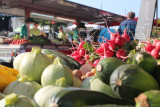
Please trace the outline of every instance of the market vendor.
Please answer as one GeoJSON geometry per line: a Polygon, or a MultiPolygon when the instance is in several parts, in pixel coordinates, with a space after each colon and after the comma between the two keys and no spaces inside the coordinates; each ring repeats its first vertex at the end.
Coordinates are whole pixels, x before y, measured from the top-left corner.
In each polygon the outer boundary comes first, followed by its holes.
{"type": "Polygon", "coordinates": [[[36,22],[35,21],[34,26],[31,30],[30,28],[30,35],[39,36],[44,35],[42,36],[47,37],[47,35],[43,32],[38,29],[39,24],[36,22]]]}
{"type": "Polygon", "coordinates": [[[60,41],[64,41],[65,42],[67,38],[67,34],[64,32],[63,27],[60,27],[59,30],[58,38],[60,41]]]}

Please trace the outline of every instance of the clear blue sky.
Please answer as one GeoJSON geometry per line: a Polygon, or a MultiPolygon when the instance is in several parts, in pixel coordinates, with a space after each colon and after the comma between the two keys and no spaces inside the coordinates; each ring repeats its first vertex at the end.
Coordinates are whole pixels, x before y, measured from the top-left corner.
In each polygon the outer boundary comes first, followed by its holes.
{"type": "MultiPolygon", "coordinates": [[[[136,17],[137,15],[138,17],[141,3],[141,0],[68,0],[70,1],[85,5],[100,9],[101,9],[101,3],[102,5],[102,10],[103,10],[114,13],[121,15],[125,15],[130,11],[132,11],[136,13],[136,17]]],[[[160,0],[158,0],[158,9],[159,7],[158,12],[159,10],[158,15],[159,13],[158,17],[160,18],[160,0]]]]}

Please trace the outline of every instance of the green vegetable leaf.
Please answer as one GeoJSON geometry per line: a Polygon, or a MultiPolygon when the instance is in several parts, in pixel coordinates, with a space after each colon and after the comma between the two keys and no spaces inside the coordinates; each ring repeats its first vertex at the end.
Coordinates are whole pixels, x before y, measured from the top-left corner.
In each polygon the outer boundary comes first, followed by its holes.
{"type": "Polygon", "coordinates": [[[90,53],[94,52],[94,49],[91,43],[87,42],[85,42],[83,46],[83,48],[90,52],[90,53]]]}
{"type": "Polygon", "coordinates": [[[133,51],[132,49],[128,55],[128,58],[126,62],[129,64],[133,64],[132,63],[133,58],[136,53],[136,50],[134,48],[133,51]]]}

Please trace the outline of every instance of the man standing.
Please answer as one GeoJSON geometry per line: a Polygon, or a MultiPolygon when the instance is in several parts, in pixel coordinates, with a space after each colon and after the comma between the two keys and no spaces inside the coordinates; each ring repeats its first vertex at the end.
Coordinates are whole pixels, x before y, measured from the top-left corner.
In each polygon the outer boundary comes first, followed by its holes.
{"type": "Polygon", "coordinates": [[[130,41],[134,40],[134,38],[133,38],[135,34],[135,31],[137,23],[138,22],[134,21],[135,13],[133,12],[129,12],[127,15],[127,19],[125,21],[121,22],[121,24],[119,26],[118,31],[121,36],[124,32],[125,27],[127,29],[127,33],[130,37],[130,41]]]}

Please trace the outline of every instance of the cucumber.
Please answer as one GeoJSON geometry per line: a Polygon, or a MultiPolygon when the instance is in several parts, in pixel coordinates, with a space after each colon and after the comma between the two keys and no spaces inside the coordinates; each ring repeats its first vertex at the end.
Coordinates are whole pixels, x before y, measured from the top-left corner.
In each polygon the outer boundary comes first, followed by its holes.
{"type": "Polygon", "coordinates": [[[53,57],[59,57],[62,61],[62,63],[66,65],[72,69],[72,70],[76,69],[80,69],[81,65],[81,64],[72,58],[66,55],[61,52],[54,50],[46,49],[42,49],[42,53],[47,54],[45,55],[51,54],[49,55],[53,55],[53,57]]]}
{"type": "Polygon", "coordinates": [[[99,92],[86,90],[85,89],[77,88],[64,88],[66,89],[61,89],[63,90],[56,92],[58,93],[53,94],[48,103],[46,107],[50,107],[52,105],[57,105],[59,107],[80,107],[90,105],[108,104],[114,104],[127,105],[131,105],[132,103],[124,101],[124,100],[119,99],[111,97],[99,92]]]}

